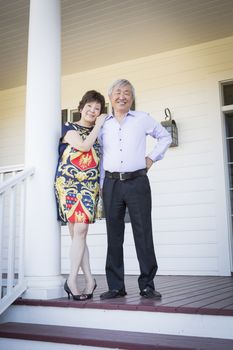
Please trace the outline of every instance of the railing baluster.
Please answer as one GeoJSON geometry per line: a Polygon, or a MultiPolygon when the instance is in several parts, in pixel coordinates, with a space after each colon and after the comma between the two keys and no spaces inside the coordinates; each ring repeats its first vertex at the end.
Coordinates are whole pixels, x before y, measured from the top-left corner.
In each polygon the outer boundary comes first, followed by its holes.
{"type": "Polygon", "coordinates": [[[22,171],[22,169],[16,169],[16,167],[12,167],[12,170],[0,168],[0,173],[9,174],[15,172],[15,175],[0,183],[0,314],[18,297],[26,290],[26,284],[24,278],[24,241],[25,219],[25,206],[27,185],[27,181],[30,176],[34,174],[34,168],[22,171]],[[4,268],[3,264],[4,260],[3,253],[3,238],[4,236],[8,238],[8,255],[7,272],[4,268]],[[3,287],[3,272],[6,272],[7,278],[7,289],[6,293],[1,293],[3,287]],[[15,266],[16,258],[16,238],[19,238],[19,245],[18,249],[19,255],[19,260],[18,267],[15,266]],[[8,222],[5,222],[8,214],[8,222]],[[19,276],[16,278],[15,272],[19,276]]]}
{"type": "Polygon", "coordinates": [[[7,294],[10,293],[10,292],[14,285],[14,273],[15,253],[15,231],[16,223],[15,219],[16,217],[15,213],[16,205],[15,201],[16,197],[16,186],[10,188],[10,201],[9,205],[10,209],[9,218],[9,223],[8,252],[8,258],[7,279],[7,294]]]}
{"type": "Polygon", "coordinates": [[[18,276],[18,283],[21,283],[23,279],[24,275],[24,239],[25,219],[25,209],[26,195],[26,191],[27,179],[26,179],[20,183],[20,204],[21,212],[20,210],[19,229],[19,257],[18,276]]]}

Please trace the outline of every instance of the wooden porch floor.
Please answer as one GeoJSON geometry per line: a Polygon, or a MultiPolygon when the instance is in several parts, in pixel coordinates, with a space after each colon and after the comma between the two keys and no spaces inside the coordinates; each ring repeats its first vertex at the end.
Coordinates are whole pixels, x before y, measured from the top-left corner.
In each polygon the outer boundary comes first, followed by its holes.
{"type": "MultiPolygon", "coordinates": [[[[108,309],[131,310],[154,312],[185,313],[192,314],[222,315],[227,316],[233,316],[233,277],[199,276],[156,276],[155,281],[156,288],[162,295],[162,300],[157,300],[145,299],[140,296],[137,281],[137,276],[125,276],[125,282],[127,295],[126,297],[100,301],[100,294],[108,289],[107,286],[105,276],[101,275],[95,276],[97,283],[97,288],[94,293],[94,299],[86,301],[78,301],[68,300],[67,297],[50,300],[36,300],[18,299],[14,304],[35,305],[42,305],[66,307],[69,306],[80,308],[89,308],[108,309]]],[[[83,284],[83,276],[80,276],[80,284],[83,284]]]]}

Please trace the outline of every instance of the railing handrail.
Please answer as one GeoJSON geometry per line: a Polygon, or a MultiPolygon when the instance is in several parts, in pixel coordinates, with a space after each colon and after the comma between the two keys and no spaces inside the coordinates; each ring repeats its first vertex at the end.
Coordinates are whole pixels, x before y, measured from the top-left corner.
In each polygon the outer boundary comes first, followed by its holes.
{"type": "Polygon", "coordinates": [[[20,171],[24,169],[24,164],[17,164],[15,165],[1,166],[0,169],[0,173],[8,173],[16,171],[20,171]]]}
{"type": "Polygon", "coordinates": [[[11,178],[7,180],[0,184],[0,194],[1,194],[12,187],[13,187],[19,182],[23,180],[27,177],[34,174],[35,168],[31,167],[33,168],[26,169],[15,175],[11,178]]]}

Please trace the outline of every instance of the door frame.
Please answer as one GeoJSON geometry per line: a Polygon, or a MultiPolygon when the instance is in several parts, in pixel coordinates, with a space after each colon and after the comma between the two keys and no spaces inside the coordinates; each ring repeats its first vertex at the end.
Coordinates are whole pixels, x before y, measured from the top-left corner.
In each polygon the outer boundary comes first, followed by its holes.
{"type": "Polygon", "coordinates": [[[207,80],[208,102],[208,113],[213,121],[212,125],[213,129],[213,141],[215,158],[216,162],[215,166],[216,190],[216,227],[219,250],[219,267],[223,275],[230,275],[233,270],[233,235],[231,215],[231,208],[229,186],[229,176],[227,164],[227,151],[226,144],[225,121],[225,116],[222,107],[221,84],[225,82],[233,80],[233,70],[229,70],[211,74],[207,80]]]}

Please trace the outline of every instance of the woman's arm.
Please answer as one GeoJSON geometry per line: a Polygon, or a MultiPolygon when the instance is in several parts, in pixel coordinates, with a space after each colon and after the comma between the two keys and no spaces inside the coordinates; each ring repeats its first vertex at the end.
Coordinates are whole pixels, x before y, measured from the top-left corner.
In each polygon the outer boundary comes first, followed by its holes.
{"type": "Polygon", "coordinates": [[[104,122],[107,115],[108,114],[101,114],[96,120],[95,125],[93,129],[89,135],[87,136],[85,140],[83,140],[76,130],[69,130],[66,134],[64,138],[64,142],[69,144],[73,147],[79,150],[84,152],[88,152],[90,150],[94,143],[97,138],[100,129],[104,122]]]}

